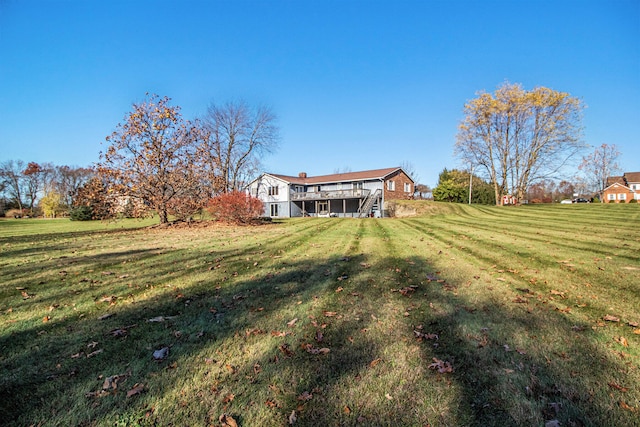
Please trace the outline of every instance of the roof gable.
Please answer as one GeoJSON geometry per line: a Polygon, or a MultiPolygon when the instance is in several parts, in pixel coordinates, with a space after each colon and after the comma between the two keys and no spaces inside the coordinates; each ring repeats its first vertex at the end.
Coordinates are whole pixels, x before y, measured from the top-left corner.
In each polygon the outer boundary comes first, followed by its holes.
{"type": "Polygon", "coordinates": [[[634,191],[627,186],[622,183],[618,182],[614,182],[613,184],[607,186],[603,191],[604,192],[608,191],[610,189],[617,187],[621,187],[628,190],[628,191],[633,193],[634,191]]]}

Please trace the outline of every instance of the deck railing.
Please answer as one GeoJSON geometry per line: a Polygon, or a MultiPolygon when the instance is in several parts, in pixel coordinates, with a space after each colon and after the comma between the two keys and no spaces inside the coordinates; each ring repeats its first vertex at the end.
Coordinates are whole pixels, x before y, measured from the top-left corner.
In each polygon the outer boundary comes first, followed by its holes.
{"type": "Polygon", "coordinates": [[[362,198],[366,197],[370,194],[370,190],[366,189],[353,189],[349,190],[334,190],[330,191],[308,192],[295,192],[291,193],[291,200],[294,201],[321,200],[336,199],[347,199],[362,198]]]}

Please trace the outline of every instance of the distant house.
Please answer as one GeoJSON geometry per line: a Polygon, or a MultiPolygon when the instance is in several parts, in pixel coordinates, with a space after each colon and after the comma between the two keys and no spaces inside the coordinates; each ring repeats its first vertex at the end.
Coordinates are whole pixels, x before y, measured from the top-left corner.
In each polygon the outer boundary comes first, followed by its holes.
{"type": "Polygon", "coordinates": [[[264,173],[249,185],[248,190],[252,196],[258,197],[265,205],[265,216],[274,217],[298,217],[309,216],[320,217],[324,216],[353,217],[384,216],[385,203],[391,200],[412,198],[415,182],[399,167],[382,169],[317,176],[308,176],[303,171],[297,176],[290,176],[268,173],[264,173]]]}
{"type": "Polygon", "coordinates": [[[603,191],[602,202],[609,203],[626,203],[634,199],[640,203],[640,172],[627,172],[620,176],[607,177],[607,186],[603,191]]]}

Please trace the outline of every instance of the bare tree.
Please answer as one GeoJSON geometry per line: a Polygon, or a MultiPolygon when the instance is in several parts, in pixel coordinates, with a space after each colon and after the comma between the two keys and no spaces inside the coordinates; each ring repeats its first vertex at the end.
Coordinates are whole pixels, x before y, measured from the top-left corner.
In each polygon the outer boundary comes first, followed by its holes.
{"type": "Polygon", "coordinates": [[[605,143],[600,146],[595,148],[593,152],[583,158],[580,168],[586,176],[587,181],[593,185],[593,189],[598,193],[600,199],[602,200],[602,193],[607,184],[607,178],[621,172],[620,167],[618,163],[618,159],[621,154],[616,145],[612,144],[610,145],[605,143]]]}
{"type": "Polygon", "coordinates": [[[21,212],[23,208],[24,185],[23,180],[23,173],[25,166],[23,161],[19,160],[15,161],[13,160],[9,160],[0,165],[0,178],[5,186],[7,194],[12,201],[15,202],[21,212]]]}
{"type": "Polygon", "coordinates": [[[530,182],[552,176],[583,148],[581,141],[581,114],[583,107],[582,102],[568,94],[541,87],[526,92],[519,84],[505,83],[496,90],[495,94],[482,93],[475,99],[468,102],[465,106],[465,116],[459,127],[455,150],[456,154],[464,163],[479,166],[485,171],[489,180],[493,184],[497,204],[501,203],[502,195],[512,191],[519,200],[523,200],[530,182]]]}
{"type": "Polygon", "coordinates": [[[414,165],[410,162],[408,161],[403,161],[400,166],[407,175],[417,184],[420,178],[416,170],[414,165]]]}
{"type": "Polygon", "coordinates": [[[59,194],[61,195],[63,204],[69,207],[73,206],[74,197],[76,196],[79,189],[94,176],[95,172],[92,168],[87,168],[63,165],[55,168],[55,185],[59,194]]]}
{"type": "Polygon", "coordinates": [[[202,121],[203,132],[206,136],[199,149],[199,158],[201,163],[206,171],[215,193],[223,193],[243,189],[251,179],[258,172],[262,155],[271,152],[277,148],[279,137],[279,130],[276,124],[276,117],[272,110],[266,107],[251,108],[246,102],[229,102],[220,106],[212,103],[202,121]]]}

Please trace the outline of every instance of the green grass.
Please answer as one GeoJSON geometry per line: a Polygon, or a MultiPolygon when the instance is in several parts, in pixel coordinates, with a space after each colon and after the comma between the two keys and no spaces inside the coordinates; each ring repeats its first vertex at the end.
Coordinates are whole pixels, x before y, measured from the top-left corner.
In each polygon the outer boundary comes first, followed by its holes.
{"type": "Polygon", "coordinates": [[[507,208],[435,204],[410,207],[423,213],[420,217],[389,219],[298,219],[256,227],[197,227],[140,228],[149,223],[130,221],[113,224],[26,220],[0,220],[0,411],[5,425],[144,425],[219,425],[220,414],[229,414],[242,426],[287,425],[293,412],[296,426],[336,425],[483,426],[525,425],[538,426],[555,419],[563,426],[640,426],[640,336],[636,321],[640,323],[640,208],[632,205],[565,205],[507,208]],[[170,348],[168,359],[155,362],[152,352],[166,346],[170,348]],[[116,389],[102,390],[106,377],[121,375],[116,389]],[[441,373],[431,365],[449,363],[453,371],[441,373]],[[144,385],[141,393],[126,397],[136,384],[144,385]],[[149,322],[162,315],[164,322],[149,322]]]}

